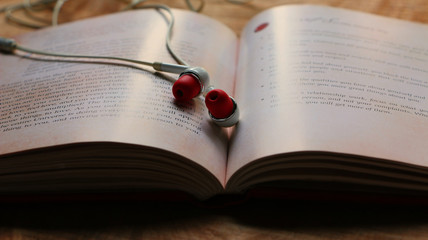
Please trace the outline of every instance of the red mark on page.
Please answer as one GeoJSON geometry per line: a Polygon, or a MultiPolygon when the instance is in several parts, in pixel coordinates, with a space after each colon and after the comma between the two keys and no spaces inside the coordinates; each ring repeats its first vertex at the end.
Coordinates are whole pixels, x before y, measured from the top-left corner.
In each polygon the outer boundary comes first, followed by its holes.
{"type": "Polygon", "coordinates": [[[263,23],[261,24],[255,28],[254,32],[256,33],[261,31],[266,28],[269,24],[267,23],[263,23]]]}

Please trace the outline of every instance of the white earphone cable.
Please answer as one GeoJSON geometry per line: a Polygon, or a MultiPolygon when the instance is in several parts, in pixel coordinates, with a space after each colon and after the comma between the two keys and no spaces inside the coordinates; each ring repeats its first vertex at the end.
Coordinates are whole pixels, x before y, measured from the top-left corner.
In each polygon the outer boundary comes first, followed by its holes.
{"type": "MultiPolygon", "coordinates": [[[[124,10],[135,9],[145,9],[149,8],[162,9],[169,13],[170,18],[167,31],[166,38],[165,43],[166,41],[166,47],[169,53],[178,64],[188,66],[185,60],[178,56],[173,50],[171,46],[171,42],[173,27],[174,27],[175,19],[174,15],[169,7],[165,5],[157,4],[138,6],[137,5],[146,1],[147,0],[133,0],[129,5],[124,8],[124,10]]],[[[52,18],[52,25],[58,25],[58,18],[60,10],[63,5],[67,0],[58,0],[55,5],[52,18]]],[[[198,10],[202,9],[203,5],[203,0],[201,5],[198,10]]],[[[61,55],[61,57],[65,57],[65,54],[59,54],[55,56],[61,55]]],[[[91,56],[81,56],[79,57],[89,58],[91,56]]],[[[41,54],[40,50],[37,54],[41,54]]],[[[109,59],[113,59],[112,57],[108,57],[109,59]]],[[[193,9],[193,5],[188,5],[191,6],[193,9]]],[[[74,57],[78,57],[80,56],[72,56],[74,57]]],[[[30,48],[26,50],[31,50],[30,48]]],[[[23,51],[23,49],[19,49],[23,51]]]]}
{"type": "Polygon", "coordinates": [[[133,8],[136,9],[154,8],[158,9],[162,9],[166,11],[167,11],[170,16],[170,20],[168,24],[168,27],[166,37],[166,47],[168,51],[170,54],[178,64],[187,66],[190,64],[187,64],[185,60],[184,60],[176,54],[173,50],[171,46],[171,41],[173,28],[175,23],[175,19],[174,15],[169,7],[165,5],[155,4],[151,5],[146,5],[138,7],[134,5],[133,8]]]}
{"type": "MultiPolygon", "coordinates": [[[[42,28],[51,25],[55,26],[58,25],[58,19],[60,11],[62,7],[67,0],[40,0],[33,2],[30,0],[23,0],[23,3],[18,4],[10,5],[0,8],[0,13],[4,12],[5,14],[6,20],[19,25],[31,28],[42,28]],[[44,19],[38,17],[30,13],[37,11],[44,10],[53,7],[53,11],[51,19],[50,24],[44,19]],[[32,19],[35,23],[30,22],[17,17],[13,15],[14,12],[20,10],[24,10],[28,18],[32,19]],[[37,22],[41,23],[43,24],[37,24],[37,22]]],[[[194,6],[190,0],[185,0],[186,4],[191,11],[197,12],[201,12],[205,5],[205,0],[199,0],[200,3],[198,7],[194,7],[194,6]]],[[[134,8],[139,4],[144,2],[147,0],[131,0],[131,2],[126,6],[124,10],[128,10],[134,8]]],[[[235,4],[242,4],[248,2],[252,0],[226,0],[227,2],[235,4]]],[[[120,0],[123,2],[128,2],[125,0],[120,0]]]]}
{"type": "Polygon", "coordinates": [[[42,19],[35,17],[31,14],[28,13],[31,11],[38,11],[43,10],[49,7],[51,3],[52,3],[58,0],[40,0],[33,3],[29,3],[29,0],[28,0],[23,3],[19,4],[11,5],[6,6],[0,9],[0,13],[3,12],[5,13],[6,20],[19,25],[32,28],[37,28],[35,29],[46,27],[50,25],[45,23],[47,22],[46,21],[42,19]],[[28,16],[36,22],[40,22],[44,24],[42,25],[26,21],[23,20],[14,16],[13,13],[18,10],[22,10],[26,11],[27,16],[28,16]]]}
{"type": "MultiPolygon", "coordinates": [[[[4,51],[9,51],[11,52],[15,49],[25,52],[35,54],[49,56],[67,58],[74,58],[97,59],[101,59],[121,61],[130,63],[134,63],[143,65],[150,66],[157,70],[162,70],[164,63],[143,61],[125,58],[108,56],[77,55],[69,54],[47,52],[45,51],[36,50],[19,45],[14,41],[10,41],[1,37],[0,43],[3,44],[0,48],[4,51]]],[[[155,5],[147,5],[138,7],[133,4],[132,8],[139,8],[144,9],[151,8],[162,9],[168,12],[170,19],[168,23],[168,27],[166,37],[166,47],[171,56],[176,60],[179,65],[188,66],[188,64],[174,52],[171,46],[171,42],[172,32],[175,21],[174,16],[171,9],[167,6],[163,5],[155,5]]],[[[138,1],[138,3],[143,1],[138,1]]]]}
{"type": "Polygon", "coordinates": [[[63,5],[67,0],[57,0],[53,10],[52,17],[52,26],[57,26],[58,24],[58,19],[60,11],[63,5]]]}
{"type": "Polygon", "coordinates": [[[114,60],[127,62],[139,64],[149,66],[153,66],[153,62],[151,62],[136,60],[118,57],[105,56],[101,56],[81,55],[74,55],[66,54],[54,53],[36,50],[28,48],[18,45],[16,45],[16,49],[20,50],[24,52],[41,55],[58,57],[65,58],[78,58],[95,59],[99,59],[114,60]]]}

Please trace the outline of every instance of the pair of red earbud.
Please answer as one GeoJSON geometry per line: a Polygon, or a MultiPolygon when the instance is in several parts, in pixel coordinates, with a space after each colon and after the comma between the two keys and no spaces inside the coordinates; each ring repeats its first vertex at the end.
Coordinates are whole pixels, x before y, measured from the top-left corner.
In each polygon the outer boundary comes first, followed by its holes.
{"type": "Polygon", "coordinates": [[[211,119],[218,125],[224,127],[230,127],[236,124],[239,119],[239,112],[238,107],[234,99],[229,96],[225,91],[218,89],[211,89],[207,91],[207,86],[209,86],[209,77],[207,72],[203,68],[197,67],[191,67],[184,70],[178,79],[174,84],[172,88],[172,91],[175,98],[180,101],[188,101],[200,95],[204,92],[208,92],[205,97],[205,103],[208,109],[211,119]]]}
{"type": "Polygon", "coordinates": [[[0,37],[0,51],[8,53],[14,53],[15,49],[18,49],[25,52],[65,58],[79,58],[104,59],[128,62],[152,66],[155,70],[174,73],[181,73],[179,78],[174,84],[172,90],[176,100],[183,101],[189,100],[202,94],[207,92],[205,99],[205,103],[209,111],[209,115],[216,124],[223,127],[230,127],[236,124],[239,120],[239,110],[235,100],[222,90],[209,87],[209,76],[205,69],[198,67],[189,67],[184,65],[180,65],[157,62],[152,62],[141,61],[124,58],[104,56],[97,56],[75,55],[53,53],[35,50],[18,45],[14,40],[0,37]]]}

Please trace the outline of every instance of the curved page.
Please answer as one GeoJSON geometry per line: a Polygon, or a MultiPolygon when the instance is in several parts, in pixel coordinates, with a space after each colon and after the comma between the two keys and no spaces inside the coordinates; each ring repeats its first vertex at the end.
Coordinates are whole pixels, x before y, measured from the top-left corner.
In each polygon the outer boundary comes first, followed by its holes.
{"type": "Polygon", "coordinates": [[[282,153],[301,151],[325,151],[361,155],[392,160],[408,164],[428,166],[428,41],[428,26],[357,12],[326,7],[301,5],[303,6],[282,6],[264,12],[252,19],[243,32],[240,46],[239,65],[237,72],[236,98],[240,104],[242,116],[231,143],[227,179],[244,165],[259,158],[282,153]]]}
{"type": "MultiPolygon", "coordinates": [[[[171,93],[172,81],[177,78],[177,74],[155,74],[150,67],[132,66],[118,66],[114,64],[86,64],[74,62],[62,62],[55,58],[20,53],[21,57],[0,55],[0,74],[1,78],[0,95],[0,154],[10,153],[42,147],[81,142],[119,142],[136,144],[163,149],[174,152],[194,161],[210,171],[223,184],[227,150],[227,137],[225,132],[210,122],[202,99],[196,99],[189,103],[176,103],[171,93]]],[[[150,10],[140,10],[110,15],[76,22],[27,34],[18,38],[18,42],[30,48],[54,52],[74,54],[112,56],[151,61],[163,61],[167,63],[175,63],[166,50],[165,43],[168,15],[162,11],[150,10]]],[[[176,20],[172,40],[172,48],[190,64],[205,67],[210,74],[213,84],[228,91],[232,90],[233,84],[235,56],[237,41],[235,34],[223,25],[204,16],[189,12],[174,10],[176,20]]]]}

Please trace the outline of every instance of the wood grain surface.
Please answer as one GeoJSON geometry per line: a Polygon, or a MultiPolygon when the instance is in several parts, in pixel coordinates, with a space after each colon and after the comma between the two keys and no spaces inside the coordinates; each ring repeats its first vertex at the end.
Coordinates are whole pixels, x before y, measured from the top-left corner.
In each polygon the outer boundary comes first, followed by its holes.
{"type": "MultiPolygon", "coordinates": [[[[0,204],[0,239],[16,240],[57,239],[104,239],[275,239],[309,240],[328,239],[428,239],[428,206],[373,204],[346,202],[280,200],[258,200],[254,199],[234,206],[220,207],[203,207],[187,202],[158,202],[154,201],[110,202],[84,202],[4,203],[0,204]]],[[[227,25],[238,34],[249,19],[264,9],[283,4],[304,4],[308,3],[334,6],[378,14],[417,22],[428,23],[428,1],[424,0],[309,0],[305,1],[291,0],[254,0],[242,5],[232,4],[223,0],[208,0],[202,13],[217,19],[227,25]]],[[[60,23],[114,12],[122,9],[125,4],[118,0],[70,0],[64,5],[59,19],[60,23]]],[[[9,37],[34,30],[11,24],[4,19],[4,14],[0,14],[0,36],[9,37]]],[[[148,2],[164,3],[177,8],[186,8],[185,1],[161,0],[148,2]]],[[[0,8],[9,4],[22,2],[20,0],[0,0],[0,8]]],[[[52,11],[48,10],[39,14],[48,20],[52,11]]]]}

